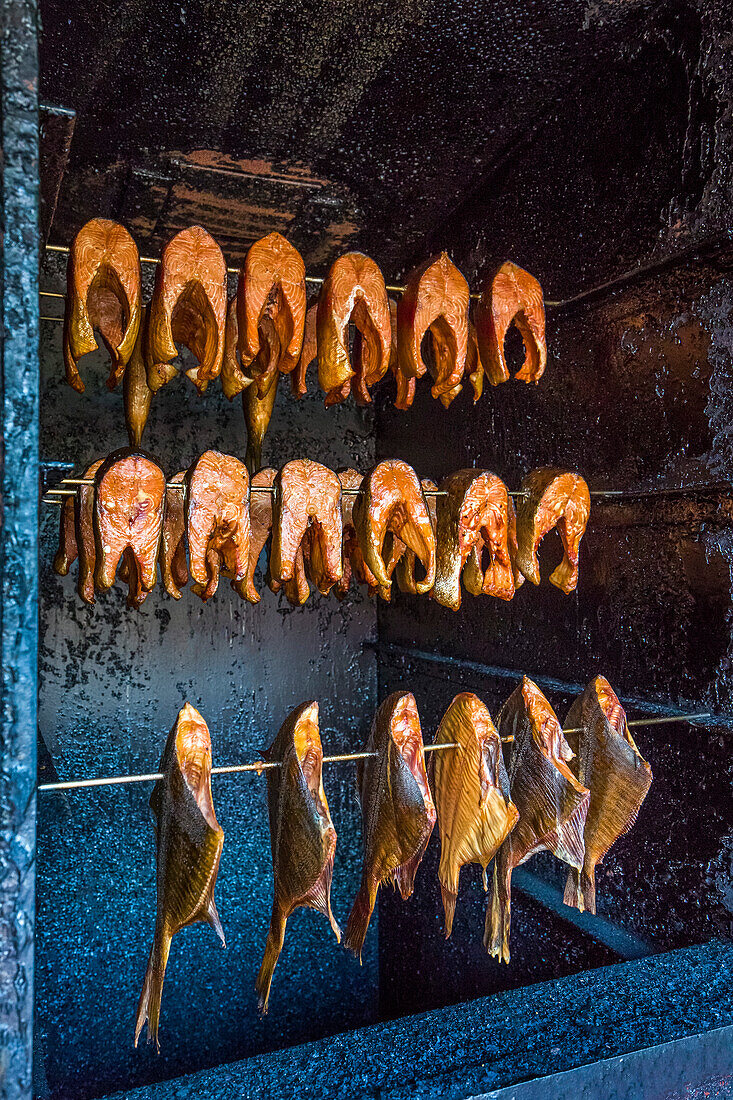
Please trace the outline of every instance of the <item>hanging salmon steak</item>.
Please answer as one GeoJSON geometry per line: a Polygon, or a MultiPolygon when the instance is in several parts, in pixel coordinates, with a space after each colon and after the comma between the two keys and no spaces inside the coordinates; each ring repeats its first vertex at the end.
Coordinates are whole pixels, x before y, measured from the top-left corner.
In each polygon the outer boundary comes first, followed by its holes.
{"type": "Polygon", "coordinates": [[[473,568],[479,568],[482,574],[479,589],[481,593],[509,600],[514,596],[515,586],[509,546],[510,500],[505,484],[498,477],[487,471],[464,469],[449,475],[440,485],[442,495],[437,498],[437,565],[434,598],[442,605],[457,611],[461,604],[461,575],[472,552],[476,553],[473,568]],[[489,559],[485,570],[482,563],[485,555],[489,559]]]}
{"type": "Polygon", "coordinates": [[[67,269],[67,286],[63,338],[63,350],[67,381],[78,393],[85,390],[76,363],[84,355],[98,348],[93,332],[97,329],[111,357],[112,363],[107,385],[112,390],[122,377],[133,352],[140,327],[142,310],[141,291],[141,269],[137,246],[127,230],[116,222],[96,217],[85,224],[76,235],[70,248],[67,269]]]}
{"type": "Polygon", "coordinates": [[[436,542],[428,507],[421,484],[412,468],[401,460],[388,460],[377,465],[363,480],[353,508],[353,521],[364,560],[380,586],[388,590],[392,585],[383,553],[386,535],[390,532],[416,555],[425,570],[426,577],[415,585],[418,594],[425,594],[433,587],[436,573],[436,542]]]}
{"type": "Polygon", "coordinates": [[[349,917],[344,945],[356,955],[360,956],[379,887],[386,880],[392,881],[399,889],[403,899],[409,898],[413,891],[415,876],[435,824],[436,814],[426,775],[422,734],[416,702],[412,693],[397,692],[386,698],[377,711],[365,748],[365,752],[377,754],[357,762],[357,784],[362,814],[364,858],[361,883],[349,917]]]}
{"type": "Polygon", "coordinates": [[[145,455],[124,452],[111,455],[97,471],[94,504],[94,526],[96,557],[94,577],[96,586],[101,592],[109,589],[114,581],[119,562],[127,550],[126,575],[131,587],[129,605],[139,607],[155,584],[165,502],[166,484],[162,470],[145,455]]]}
{"type": "Polygon", "coordinates": [[[289,462],[280,471],[275,480],[275,492],[273,506],[273,528],[270,561],[270,574],[275,581],[284,582],[291,580],[295,570],[297,554],[307,530],[311,528],[322,558],[323,572],[331,585],[342,579],[342,556],[341,484],[337,475],[319,463],[304,459],[289,462]]]}
{"type": "Polygon", "coordinates": [[[353,385],[358,403],[367,405],[371,400],[369,391],[374,384],[382,378],[388,369],[391,345],[390,308],[383,276],[377,264],[361,252],[350,252],[338,258],[331,267],[321,289],[317,312],[317,343],[319,383],[326,396],[326,407],[341,402],[350,394],[353,385]],[[349,353],[349,326],[352,322],[356,329],[353,366],[349,353]]]}
{"type": "Polygon", "coordinates": [[[130,447],[137,450],[140,446],[150,411],[153,394],[148,385],[146,367],[144,359],[144,342],[149,308],[145,306],[133,352],[125,370],[123,382],[123,395],[125,419],[130,447]]]}
{"type": "Polygon", "coordinates": [[[235,582],[246,578],[249,561],[250,533],[249,504],[249,477],[246,466],[238,458],[215,451],[206,451],[189,470],[186,476],[186,529],[189,551],[189,569],[194,582],[193,591],[205,601],[217,592],[220,569],[228,570],[235,582]]]}
{"type": "Polygon", "coordinates": [[[224,394],[230,400],[253,383],[252,377],[243,371],[239,360],[238,351],[239,337],[238,333],[237,300],[236,295],[228,301],[226,316],[224,348],[220,378],[224,394]]]}
{"type": "Polygon", "coordinates": [[[512,870],[540,851],[549,850],[559,859],[578,869],[582,868],[584,859],[583,835],[590,796],[589,790],[578,781],[568,767],[572,753],[550,704],[536,685],[526,675],[502,708],[497,724],[500,737],[514,737],[508,772],[511,799],[519,813],[518,823],[499,849],[495,861],[492,899],[486,915],[484,945],[491,954],[508,963],[510,958],[509,947],[512,870]]]}
{"type": "Polygon", "coordinates": [[[534,277],[508,260],[485,285],[475,311],[474,317],[479,355],[487,378],[493,386],[508,380],[510,376],[505,357],[504,342],[509,327],[514,322],[524,342],[526,355],[523,365],[516,375],[517,379],[529,383],[538,382],[546,367],[547,353],[545,334],[545,314],[542,288],[534,277]]]}
{"type": "Polygon", "coordinates": [[[184,490],[186,471],[178,472],[171,480],[166,490],[165,508],[160,550],[160,568],[164,587],[167,593],[177,600],[181,598],[181,588],[188,584],[189,578],[186,555],[184,490]],[[181,485],[180,489],[171,488],[174,485],[181,485]]]}
{"type": "Polygon", "coordinates": [[[311,365],[317,358],[317,320],[318,298],[317,296],[308,307],[306,314],[302,350],[296,368],[290,375],[292,392],[295,399],[300,399],[307,393],[306,374],[311,365]]]}
{"type": "MultiPolygon", "coordinates": [[[[415,552],[404,544],[394,534],[389,533],[386,542],[391,541],[387,561],[386,569],[388,576],[395,576],[399,590],[412,595],[418,594],[418,581],[416,573],[416,564],[417,558],[415,552]]],[[[435,534],[437,526],[437,498],[435,494],[438,489],[437,484],[430,479],[421,479],[421,486],[428,508],[432,528],[435,534]]],[[[436,555],[437,553],[437,535],[436,537],[436,555]]],[[[384,598],[390,598],[388,594],[384,598]]]]}
{"type": "Polygon", "coordinates": [[[349,591],[353,577],[358,585],[367,585],[369,595],[374,595],[378,588],[378,583],[364,561],[358,542],[353,522],[353,508],[358,490],[364,476],[353,468],[339,470],[337,475],[342,488],[342,527],[343,531],[342,552],[343,575],[341,580],[335,584],[334,591],[339,599],[343,599],[349,591]]]}
{"type": "Polygon", "coordinates": [[[239,349],[243,369],[250,370],[256,381],[260,398],[268,392],[274,371],[287,374],[293,371],[299,360],[303,343],[306,303],[305,265],[299,252],[279,233],[273,232],[249,247],[239,281],[237,296],[237,311],[239,334],[239,349]],[[274,330],[277,341],[276,355],[260,356],[263,344],[269,337],[268,330],[274,330]]]}
{"type": "Polygon", "coordinates": [[[537,549],[542,539],[553,527],[557,527],[563,547],[563,559],[549,578],[550,582],[567,594],[575,590],[578,580],[578,560],[580,543],[586,528],[590,512],[590,495],[587,484],[579,474],[552,468],[541,468],[530,473],[523,479],[517,514],[517,564],[524,577],[537,586],[541,582],[537,549]]]}
{"type": "Polygon", "coordinates": [[[486,707],[476,695],[464,692],[456,696],[443,717],[434,744],[456,745],[457,748],[434,752],[431,757],[432,783],[441,842],[439,878],[445,915],[446,939],[451,935],[461,868],[472,861],[482,867],[486,886],[486,868],[517,822],[519,812],[511,800],[501,741],[486,707]]]}
{"type": "MultiPolygon", "coordinates": [[[[75,495],[66,497],[61,508],[58,549],[54,558],[53,569],[60,576],[67,576],[71,566],[80,555],[79,538],[79,518],[81,489],[92,490],[87,496],[88,526],[88,542],[87,553],[93,555],[90,574],[91,582],[91,600],[85,601],[94,603],[93,594],[94,543],[92,522],[93,506],[93,486],[79,486],[75,495]]],[[[82,473],[83,480],[92,480],[104,460],[97,460],[82,473]]]]}
{"type": "Polygon", "coordinates": [[[214,898],[214,893],[224,841],[224,834],[215,817],[210,784],[212,763],[211,742],[208,727],[197,710],[186,702],[168,738],[159,770],[165,776],[156,782],[150,800],[154,820],[157,860],[157,911],[154,938],[138,1008],[135,1030],[135,1047],[146,1020],[148,1037],[159,1048],[158,1033],[162,990],[172,937],[181,929],[197,922],[209,923],[225,946],[224,936],[214,898]]]}
{"type": "Polygon", "coordinates": [[[175,377],[177,371],[171,362],[179,356],[178,344],[188,348],[198,364],[184,372],[202,394],[209,382],[218,377],[222,368],[226,326],[227,296],[227,277],[226,264],[220,248],[206,230],[198,225],[177,233],[164,248],[158,269],[146,327],[145,356],[149,386],[153,393],[175,377]]]}
{"type": "Polygon", "coordinates": [[[246,577],[240,581],[232,580],[232,586],[238,594],[252,603],[259,603],[261,598],[254,585],[254,576],[260,556],[267,543],[272,527],[272,493],[256,490],[271,488],[277,473],[275,469],[268,468],[259,471],[251,478],[250,489],[250,542],[246,577]]]}
{"type": "Polygon", "coordinates": [[[616,841],[631,829],[652,783],[652,768],[641,756],[629,731],[625,712],[609,683],[603,676],[597,676],[574,702],[566,718],[567,740],[575,755],[569,766],[579,782],[590,789],[590,799],[584,833],[585,854],[582,869],[572,868],[569,873],[564,898],[566,904],[596,914],[595,869],[616,841]]]}
{"type": "Polygon", "coordinates": [[[482,395],[485,370],[480,357],[475,325],[469,320],[468,329],[468,342],[465,372],[471,384],[473,391],[473,402],[476,403],[482,395]]]}
{"type": "Polygon", "coordinates": [[[328,920],[339,942],[341,934],[331,910],[330,893],[336,842],[336,832],[331,820],[322,781],[323,754],[319,730],[319,713],[318,702],[303,703],[288,716],[264,758],[270,762],[278,762],[281,766],[267,770],[268,806],[274,879],[274,897],[271,921],[263,959],[256,983],[261,1012],[267,1013],[272,976],[283,945],[287,920],[297,907],[307,907],[323,914],[328,920]]]}
{"type": "MultiPolygon", "coordinates": [[[[470,298],[468,282],[443,251],[439,256],[432,257],[411,273],[397,307],[397,333],[398,369],[405,380],[423,376],[427,368],[421,353],[422,338],[429,332],[432,349],[430,372],[433,377],[432,396],[439,399],[446,408],[462,388],[461,382],[466,364],[468,336],[468,313],[470,298]]],[[[398,381],[399,408],[409,407],[408,386],[398,381]]]]}

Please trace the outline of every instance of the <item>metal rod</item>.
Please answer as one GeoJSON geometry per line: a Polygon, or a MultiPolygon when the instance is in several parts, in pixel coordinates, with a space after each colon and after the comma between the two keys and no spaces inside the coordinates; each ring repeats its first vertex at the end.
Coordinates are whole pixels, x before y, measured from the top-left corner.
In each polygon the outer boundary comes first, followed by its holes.
{"type": "MultiPolygon", "coordinates": [[[[80,486],[85,485],[92,486],[96,483],[93,479],[77,478],[62,478],[59,484],[80,486]]],[[[275,494],[275,486],[250,486],[250,492],[259,492],[275,494]]],[[[64,495],[74,495],[75,491],[56,487],[46,490],[50,493],[56,493],[64,495]]],[[[423,494],[427,496],[448,496],[447,491],[424,489],[423,494]]],[[[171,482],[166,484],[166,488],[183,491],[186,486],[181,482],[171,482]]],[[[355,488],[342,488],[342,495],[357,495],[359,490],[355,488]]]]}
{"type": "MultiPolygon", "coordinates": [[[[627,726],[632,727],[658,725],[682,721],[687,721],[691,722],[697,720],[714,717],[710,712],[705,713],[691,714],[682,714],[646,719],[640,719],[627,721],[627,726]]],[[[563,733],[578,733],[582,732],[582,727],[563,729],[563,733]]]]}

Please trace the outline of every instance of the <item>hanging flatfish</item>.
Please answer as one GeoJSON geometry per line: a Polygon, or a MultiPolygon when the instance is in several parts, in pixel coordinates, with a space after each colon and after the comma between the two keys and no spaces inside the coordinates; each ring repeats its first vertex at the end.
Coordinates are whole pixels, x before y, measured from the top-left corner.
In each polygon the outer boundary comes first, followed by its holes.
{"type": "Polygon", "coordinates": [[[330,891],[337,834],[331,821],[321,776],[323,755],[320,737],[318,702],[300,704],[286,719],[264,759],[281,765],[267,770],[269,816],[274,877],[274,897],[271,921],[263,959],[256,983],[261,1012],[267,1012],[272,976],[283,945],[287,919],[297,907],[307,907],[322,913],[329,921],[338,941],[341,934],[331,910],[330,891]]]}
{"type": "Polygon", "coordinates": [[[519,821],[500,848],[496,856],[492,899],[486,915],[484,945],[491,954],[509,963],[511,877],[514,868],[542,850],[548,850],[572,867],[581,869],[584,857],[583,834],[590,795],[588,789],[578,782],[566,764],[573,755],[551,706],[537,686],[526,675],[504,705],[499,715],[497,725],[501,737],[513,736],[514,740],[508,771],[511,798],[519,813],[519,821]]]}
{"type": "Polygon", "coordinates": [[[580,782],[590,788],[590,799],[584,833],[585,854],[582,869],[572,868],[568,876],[564,898],[565,904],[596,914],[595,869],[619,837],[631,829],[652,782],[651,766],[640,755],[628,728],[625,711],[607,680],[602,676],[597,676],[574,702],[566,719],[567,740],[576,757],[569,766],[580,782]]]}
{"type": "Polygon", "coordinates": [[[487,708],[475,694],[464,692],[455,697],[443,717],[435,740],[436,744],[454,744],[457,748],[433,753],[431,761],[434,797],[441,840],[439,878],[445,915],[446,939],[451,935],[461,868],[472,861],[481,865],[486,889],[486,868],[517,822],[518,812],[509,795],[509,784],[503,758],[502,745],[487,708]]]}
{"type": "Polygon", "coordinates": [[[156,782],[150,800],[155,822],[157,861],[157,912],[154,939],[138,1008],[135,1031],[136,1047],[144,1023],[148,1021],[148,1036],[159,1048],[158,1033],[162,988],[172,937],[181,929],[198,921],[210,924],[225,946],[225,941],[214,898],[214,891],[225,836],[216,819],[212,799],[210,781],[212,762],[210,733],[198,711],[186,702],[169,736],[159,769],[165,776],[156,782]]]}
{"type": "Polygon", "coordinates": [[[360,761],[357,766],[357,783],[362,813],[364,858],[361,884],[350,913],[344,944],[360,958],[364,941],[380,884],[389,879],[399,888],[402,898],[407,899],[412,894],[416,872],[425,851],[436,820],[436,813],[426,776],[422,733],[415,698],[411,693],[397,692],[389,696],[380,706],[375,716],[365,748],[366,752],[377,754],[360,761]]]}

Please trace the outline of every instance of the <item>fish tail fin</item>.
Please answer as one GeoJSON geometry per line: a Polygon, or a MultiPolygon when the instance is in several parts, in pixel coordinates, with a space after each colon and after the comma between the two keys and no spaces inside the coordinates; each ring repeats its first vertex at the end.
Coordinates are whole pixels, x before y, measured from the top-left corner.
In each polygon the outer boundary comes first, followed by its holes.
{"type": "Polygon", "coordinates": [[[255,989],[259,998],[258,1006],[261,1015],[267,1015],[270,990],[274,970],[283,946],[286,926],[286,919],[278,908],[273,908],[273,912],[267,938],[263,960],[255,984],[255,989]]]}
{"type": "Polygon", "coordinates": [[[212,895],[209,901],[205,916],[205,919],[215,932],[221,941],[222,945],[226,948],[226,940],[214,897],[212,895]]]}
{"type": "Polygon", "coordinates": [[[495,863],[493,889],[490,903],[487,908],[483,943],[486,949],[491,955],[508,964],[510,960],[509,941],[511,907],[510,892],[511,870],[507,869],[501,872],[495,863]]]}
{"type": "Polygon", "coordinates": [[[441,882],[440,886],[445,918],[445,938],[447,939],[451,936],[454,917],[457,898],[457,893],[446,888],[441,882]]]}
{"type": "Polygon", "coordinates": [[[362,882],[353,904],[348,920],[343,945],[361,960],[361,953],[377,896],[377,886],[368,882],[362,882]]]}
{"type": "Polygon", "coordinates": [[[137,1047],[140,1034],[147,1019],[147,1042],[154,1041],[159,1052],[158,1031],[163,984],[170,947],[171,937],[167,930],[156,929],[154,940],[149,959],[138,1007],[135,1030],[134,1046],[137,1047]]]}
{"type": "Polygon", "coordinates": [[[583,896],[580,883],[580,871],[575,868],[570,868],[566,883],[563,899],[565,905],[576,908],[582,912],[584,908],[583,896]]]}
{"type": "Polygon", "coordinates": [[[333,852],[326,862],[319,878],[300,904],[306,905],[321,913],[327,918],[336,937],[337,943],[341,943],[341,929],[332,912],[330,895],[333,867],[333,852]]]}
{"type": "Polygon", "coordinates": [[[584,867],[580,877],[581,893],[585,910],[594,915],[596,914],[596,897],[595,868],[591,867],[589,871],[584,867]]]}

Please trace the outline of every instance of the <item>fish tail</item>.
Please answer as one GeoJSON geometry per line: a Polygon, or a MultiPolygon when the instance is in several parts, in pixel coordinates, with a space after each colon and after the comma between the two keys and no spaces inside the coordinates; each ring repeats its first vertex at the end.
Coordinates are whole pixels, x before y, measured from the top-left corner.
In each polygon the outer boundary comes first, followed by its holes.
{"type": "Polygon", "coordinates": [[[483,943],[486,950],[500,961],[510,962],[509,941],[511,904],[510,899],[510,892],[511,871],[507,870],[500,875],[499,869],[495,863],[493,889],[490,903],[487,908],[483,943]]]}
{"type": "Polygon", "coordinates": [[[155,1042],[158,1052],[160,1049],[158,1031],[163,984],[170,947],[171,937],[167,931],[156,928],[155,935],[137,1011],[134,1044],[136,1048],[140,1034],[147,1019],[147,1039],[155,1042]]]}
{"type": "Polygon", "coordinates": [[[588,871],[585,866],[580,876],[581,894],[585,910],[594,915],[596,914],[596,896],[595,873],[595,868],[591,867],[588,871]]]}
{"type": "Polygon", "coordinates": [[[258,1007],[262,1016],[267,1015],[270,990],[274,970],[283,946],[286,926],[286,919],[278,908],[274,907],[262,962],[255,984],[255,989],[259,998],[258,1007]]]}
{"type": "Polygon", "coordinates": [[[576,908],[581,912],[585,909],[582,889],[581,891],[580,872],[577,868],[570,868],[567,879],[564,894],[563,901],[565,905],[576,908]]]}
{"type": "Polygon", "coordinates": [[[440,887],[445,916],[445,938],[447,939],[451,936],[454,917],[457,898],[457,893],[446,888],[441,882],[440,887]]]}
{"type": "Polygon", "coordinates": [[[377,896],[377,886],[369,882],[363,881],[354,901],[348,920],[343,945],[361,960],[361,953],[377,896]]]}

